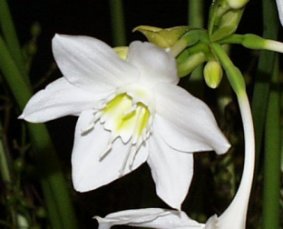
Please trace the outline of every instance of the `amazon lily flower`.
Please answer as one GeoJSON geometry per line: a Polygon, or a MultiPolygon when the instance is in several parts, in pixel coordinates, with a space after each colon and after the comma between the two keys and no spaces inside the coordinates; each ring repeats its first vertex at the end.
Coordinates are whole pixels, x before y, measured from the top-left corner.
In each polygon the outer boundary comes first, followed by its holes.
{"type": "Polygon", "coordinates": [[[83,192],[93,190],[125,175],[139,167],[144,161],[149,164],[159,197],[172,207],[179,209],[188,191],[193,173],[193,156],[192,152],[213,150],[220,154],[225,153],[229,147],[229,143],[219,129],[212,113],[208,107],[202,102],[177,85],[178,81],[175,59],[168,53],[150,43],[136,41],[130,44],[127,57],[123,60],[106,44],[99,40],[84,36],[55,35],[52,46],[55,59],[63,75],[33,96],[26,106],[20,118],[37,123],[44,122],[68,115],[74,115],[79,116],[75,131],[75,137],[72,155],[72,176],[74,187],[77,191],[83,192]]]}

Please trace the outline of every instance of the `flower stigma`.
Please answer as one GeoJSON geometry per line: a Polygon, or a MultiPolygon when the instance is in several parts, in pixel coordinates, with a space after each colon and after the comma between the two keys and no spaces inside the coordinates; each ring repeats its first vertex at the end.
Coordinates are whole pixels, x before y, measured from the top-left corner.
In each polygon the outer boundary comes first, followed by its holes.
{"type": "MultiPolygon", "coordinates": [[[[105,150],[101,152],[99,157],[101,161],[111,152],[113,144],[116,139],[120,137],[123,143],[126,144],[130,142],[129,149],[121,170],[121,176],[124,173],[126,168],[132,169],[136,155],[140,147],[146,140],[150,134],[152,119],[152,113],[147,105],[139,99],[140,100],[135,100],[133,94],[124,92],[122,93],[118,93],[114,96],[107,100],[101,108],[94,113],[94,117],[89,127],[85,129],[82,133],[83,134],[89,131],[93,128],[98,121],[103,125],[106,130],[110,131],[112,135],[109,140],[108,144],[105,150]]],[[[136,92],[140,95],[140,90],[136,92]]]]}

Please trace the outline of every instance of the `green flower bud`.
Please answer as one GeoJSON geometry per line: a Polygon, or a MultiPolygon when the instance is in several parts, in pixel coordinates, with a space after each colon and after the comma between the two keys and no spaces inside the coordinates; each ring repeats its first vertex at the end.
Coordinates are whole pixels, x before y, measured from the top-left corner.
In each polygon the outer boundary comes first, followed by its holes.
{"type": "Polygon", "coordinates": [[[113,48],[114,50],[121,59],[126,60],[128,53],[128,47],[126,46],[121,46],[113,48]]]}
{"type": "Polygon", "coordinates": [[[189,30],[187,26],[178,26],[170,28],[164,28],[166,29],[150,26],[142,25],[137,27],[132,31],[138,31],[142,33],[151,43],[153,43],[162,48],[168,48],[172,46],[177,42],[179,38],[189,30]]]}
{"type": "Polygon", "coordinates": [[[238,26],[241,19],[243,13],[243,9],[238,9],[240,10],[233,10],[229,11],[222,16],[218,25],[213,34],[212,39],[212,40],[216,41],[228,36],[234,33],[236,30],[238,26]]]}
{"type": "Polygon", "coordinates": [[[223,75],[223,71],[221,66],[218,61],[212,60],[210,61],[208,61],[205,66],[203,71],[204,77],[206,83],[209,87],[214,89],[218,87],[222,79],[223,75]]]}

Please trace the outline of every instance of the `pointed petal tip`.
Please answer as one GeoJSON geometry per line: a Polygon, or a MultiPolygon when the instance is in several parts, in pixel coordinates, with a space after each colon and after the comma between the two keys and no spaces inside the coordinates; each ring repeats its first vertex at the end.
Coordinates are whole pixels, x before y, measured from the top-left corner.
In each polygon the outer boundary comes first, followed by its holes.
{"type": "Polygon", "coordinates": [[[76,35],[69,35],[56,33],[53,37],[52,40],[52,45],[56,44],[54,43],[59,43],[59,44],[65,41],[67,41],[67,39],[71,39],[72,37],[76,37],[76,35]]]}
{"type": "Polygon", "coordinates": [[[41,123],[44,121],[39,120],[35,117],[33,117],[30,115],[28,115],[24,112],[19,116],[18,117],[19,120],[23,120],[31,123],[41,123]]]}
{"type": "Polygon", "coordinates": [[[96,187],[91,187],[87,184],[89,184],[89,182],[83,182],[80,180],[81,181],[76,181],[80,179],[75,180],[73,177],[73,186],[75,191],[81,193],[88,192],[92,190],[96,189],[96,187]]]}
{"type": "Polygon", "coordinates": [[[67,36],[69,35],[58,34],[60,33],[55,33],[55,36],[54,34],[53,39],[61,39],[59,38],[67,36]]]}
{"type": "Polygon", "coordinates": [[[17,119],[23,120],[24,119],[25,119],[23,112],[22,114],[17,117],[17,119]]]}
{"type": "Polygon", "coordinates": [[[56,33],[53,37],[52,40],[52,44],[54,44],[54,42],[59,42],[63,40],[64,39],[65,39],[71,35],[67,35],[61,34],[56,33]]]}
{"type": "Polygon", "coordinates": [[[78,174],[74,172],[74,169],[72,172],[72,179],[73,187],[75,191],[81,193],[85,192],[90,191],[89,186],[86,185],[89,183],[85,182],[84,183],[84,179],[83,177],[78,175],[78,174]]]}
{"type": "Polygon", "coordinates": [[[163,193],[159,193],[157,192],[158,197],[162,199],[167,205],[174,209],[178,211],[181,211],[181,205],[183,201],[181,201],[181,202],[174,199],[170,199],[167,195],[167,198],[166,195],[165,197],[163,193]]]}
{"type": "Polygon", "coordinates": [[[219,149],[215,152],[220,155],[227,153],[231,147],[231,144],[227,141],[226,141],[221,148],[222,149],[219,149]]]}
{"type": "Polygon", "coordinates": [[[52,41],[53,43],[55,40],[60,39],[61,36],[62,35],[57,33],[53,36],[52,41]]]}

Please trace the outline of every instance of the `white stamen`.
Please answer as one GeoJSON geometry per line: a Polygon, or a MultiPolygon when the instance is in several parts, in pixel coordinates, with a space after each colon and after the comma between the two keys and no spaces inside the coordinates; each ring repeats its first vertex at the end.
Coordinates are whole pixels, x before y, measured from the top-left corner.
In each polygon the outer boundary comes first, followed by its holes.
{"type": "Polygon", "coordinates": [[[81,130],[81,135],[85,135],[86,134],[90,131],[94,129],[95,123],[92,121],[91,121],[86,128],[82,129],[81,130]]]}
{"type": "Polygon", "coordinates": [[[98,112],[94,112],[94,116],[87,126],[87,127],[81,130],[81,135],[87,134],[87,133],[95,128],[95,125],[100,118],[101,118],[102,114],[100,111],[96,111],[98,112]]]}
{"type": "Polygon", "coordinates": [[[133,149],[134,146],[136,146],[131,143],[130,148],[129,148],[125,159],[123,163],[122,167],[120,171],[120,176],[123,176],[125,173],[127,168],[131,169],[131,167],[127,165],[133,164],[133,163],[132,159],[133,161],[135,157],[132,156],[133,152],[134,152],[133,149]],[[130,162],[132,163],[129,163],[130,162]]]}
{"type": "Polygon", "coordinates": [[[99,161],[101,161],[109,154],[112,149],[113,143],[113,139],[110,141],[109,142],[105,151],[102,152],[99,156],[99,161]]]}
{"type": "Polygon", "coordinates": [[[128,160],[129,164],[129,168],[132,169],[133,167],[134,162],[138,151],[138,147],[137,144],[133,144],[131,147],[131,149],[130,156],[128,160]]]}

